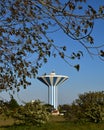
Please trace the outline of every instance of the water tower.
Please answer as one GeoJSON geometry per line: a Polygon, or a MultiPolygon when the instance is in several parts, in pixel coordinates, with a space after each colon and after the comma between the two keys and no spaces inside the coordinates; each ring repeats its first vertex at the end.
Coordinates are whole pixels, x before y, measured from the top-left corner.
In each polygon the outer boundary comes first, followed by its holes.
{"type": "Polygon", "coordinates": [[[39,80],[47,86],[48,86],[48,103],[52,105],[54,108],[55,109],[57,110],[58,104],[58,90],[57,86],[61,84],[66,80],[68,79],[68,76],[60,75],[56,75],[55,72],[53,72],[48,75],[45,74],[39,77],[36,78],[39,80]]]}

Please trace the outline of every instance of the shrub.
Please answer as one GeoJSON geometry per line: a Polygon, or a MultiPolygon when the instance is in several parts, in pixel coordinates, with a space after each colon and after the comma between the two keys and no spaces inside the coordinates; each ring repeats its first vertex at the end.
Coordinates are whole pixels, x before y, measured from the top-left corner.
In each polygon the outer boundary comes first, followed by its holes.
{"type": "Polygon", "coordinates": [[[16,111],[16,112],[12,114],[12,116],[15,120],[16,125],[17,124],[30,125],[40,125],[45,123],[46,121],[47,123],[49,113],[46,111],[46,107],[44,105],[40,104],[42,103],[38,100],[35,101],[31,103],[27,103],[25,106],[20,106],[16,111]]]}
{"type": "Polygon", "coordinates": [[[72,105],[71,104],[68,110],[67,110],[65,115],[67,119],[74,121],[79,121],[83,122],[81,121],[87,122],[85,121],[94,122],[96,123],[104,121],[104,93],[103,91],[101,92],[92,92],[86,93],[79,95],[79,98],[74,101],[72,105]]]}

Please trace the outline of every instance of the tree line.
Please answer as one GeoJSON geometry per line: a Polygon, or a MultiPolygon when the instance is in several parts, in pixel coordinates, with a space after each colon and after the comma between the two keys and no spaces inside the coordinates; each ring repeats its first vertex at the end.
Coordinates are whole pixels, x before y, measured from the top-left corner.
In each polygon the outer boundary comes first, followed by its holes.
{"type": "Polygon", "coordinates": [[[60,106],[59,107],[60,111],[61,111],[65,113],[65,118],[70,121],[81,122],[94,122],[96,123],[104,121],[104,91],[100,92],[90,92],[82,94],[79,95],[78,99],[77,99],[74,101],[73,102],[71,105],[66,105],[68,104],[60,106]]]}
{"type": "Polygon", "coordinates": [[[97,46],[95,45],[95,41],[94,36],[92,36],[93,29],[95,26],[95,21],[103,22],[104,16],[104,5],[100,4],[96,4],[96,7],[91,4],[88,0],[68,0],[64,1],[60,0],[0,0],[0,89],[11,90],[15,88],[19,91],[21,86],[25,88],[31,84],[30,80],[33,76],[35,78],[38,73],[39,68],[45,63],[47,63],[50,57],[54,57],[54,58],[58,55],[67,63],[72,67],[79,70],[81,65],[73,63],[74,60],[79,59],[83,56],[86,50],[90,56],[96,56],[103,60],[104,56],[104,44],[102,43],[97,46]],[[78,52],[75,52],[74,48],[67,56],[66,49],[67,51],[68,47],[59,43],[56,46],[56,41],[51,37],[55,32],[55,34],[60,31],[67,36],[67,38],[74,40],[80,47],[80,45],[85,49],[78,49],[78,52]]]}
{"type": "MultiPolygon", "coordinates": [[[[63,115],[66,121],[73,122],[80,122],[84,123],[89,122],[97,123],[104,122],[104,91],[100,91],[102,92],[89,92],[82,94],[79,95],[78,99],[76,99],[73,103],[68,105],[68,104],[59,105],[58,109],[59,109],[60,114],[63,113],[65,114],[63,115]]],[[[6,118],[10,117],[14,119],[15,126],[16,125],[38,125],[38,126],[48,122],[51,117],[53,106],[50,106],[52,105],[42,103],[40,100],[35,100],[34,102],[30,102],[26,103],[23,105],[19,105],[15,99],[11,95],[11,100],[8,102],[0,101],[0,112],[1,116],[5,114],[6,118]]],[[[61,114],[60,116],[62,116],[61,114]]]]}

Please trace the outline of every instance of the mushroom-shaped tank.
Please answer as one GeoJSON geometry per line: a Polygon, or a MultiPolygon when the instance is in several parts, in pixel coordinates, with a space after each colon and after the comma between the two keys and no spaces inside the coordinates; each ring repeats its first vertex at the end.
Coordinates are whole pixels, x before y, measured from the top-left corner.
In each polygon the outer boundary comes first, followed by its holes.
{"type": "Polygon", "coordinates": [[[37,77],[37,79],[44,83],[47,87],[48,85],[48,103],[52,105],[54,108],[55,109],[57,110],[58,102],[58,93],[57,86],[64,82],[64,81],[68,79],[68,76],[60,75],[56,75],[55,72],[50,73],[49,75],[45,74],[39,77],[37,77]]]}

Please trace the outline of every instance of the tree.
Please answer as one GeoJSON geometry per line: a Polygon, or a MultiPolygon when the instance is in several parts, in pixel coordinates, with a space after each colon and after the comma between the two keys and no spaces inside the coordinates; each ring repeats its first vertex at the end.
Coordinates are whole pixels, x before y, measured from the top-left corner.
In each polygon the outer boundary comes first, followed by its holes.
{"type": "Polygon", "coordinates": [[[16,109],[20,108],[19,107],[19,104],[17,102],[14,98],[13,95],[10,95],[10,99],[11,97],[10,101],[4,101],[2,100],[4,99],[0,100],[0,114],[1,114],[7,117],[10,116],[11,111],[13,115],[14,112],[15,114],[16,109]]]}
{"type": "Polygon", "coordinates": [[[91,35],[94,25],[94,20],[104,19],[104,6],[102,5],[97,9],[92,7],[91,5],[87,5],[87,0],[69,0],[65,1],[57,0],[1,0],[0,3],[0,89],[4,89],[6,90],[16,88],[18,92],[21,86],[25,87],[31,84],[28,79],[32,77],[35,77],[38,72],[39,67],[48,61],[48,57],[52,56],[56,57],[57,52],[64,61],[65,61],[71,66],[79,70],[80,66],[78,64],[74,65],[70,64],[70,60],[78,58],[79,60],[82,55],[84,51],[80,50],[76,53],[74,52],[69,56],[65,55],[66,46],[56,46],[54,40],[49,35],[49,33],[54,33],[61,29],[68,37],[78,42],[87,50],[90,55],[95,55],[92,49],[96,50],[98,57],[103,58],[104,56],[103,45],[99,46],[94,46],[94,39],[91,35]],[[69,59],[67,62],[66,58],[67,56],[69,59]]]}
{"type": "Polygon", "coordinates": [[[36,101],[25,104],[25,106],[21,106],[18,108],[17,109],[14,114],[14,112],[12,112],[10,116],[15,119],[15,123],[17,124],[30,125],[41,125],[47,122],[49,118],[49,114],[46,109],[48,108],[46,107],[38,100],[36,100],[36,101]]]}
{"type": "Polygon", "coordinates": [[[92,92],[81,94],[80,94],[78,99],[76,99],[70,107],[69,111],[67,111],[66,117],[70,119],[70,120],[79,121],[88,121],[97,123],[103,121],[104,121],[104,93],[103,91],[101,92],[92,92]]]}
{"type": "Polygon", "coordinates": [[[10,95],[11,99],[8,103],[7,107],[9,108],[7,109],[13,110],[17,109],[19,106],[19,105],[15,99],[14,99],[13,95],[10,95]]]}
{"type": "Polygon", "coordinates": [[[8,119],[8,117],[10,117],[14,120],[14,124],[18,125],[22,124],[23,125],[41,125],[47,122],[49,118],[49,112],[47,111],[48,107],[49,106],[46,106],[39,101],[41,100],[36,100],[33,102],[26,103],[26,104],[22,106],[21,104],[20,106],[11,94],[11,100],[8,102],[0,101],[0,115],[2,115],[6,118],[4,119],[8,119]]]}

